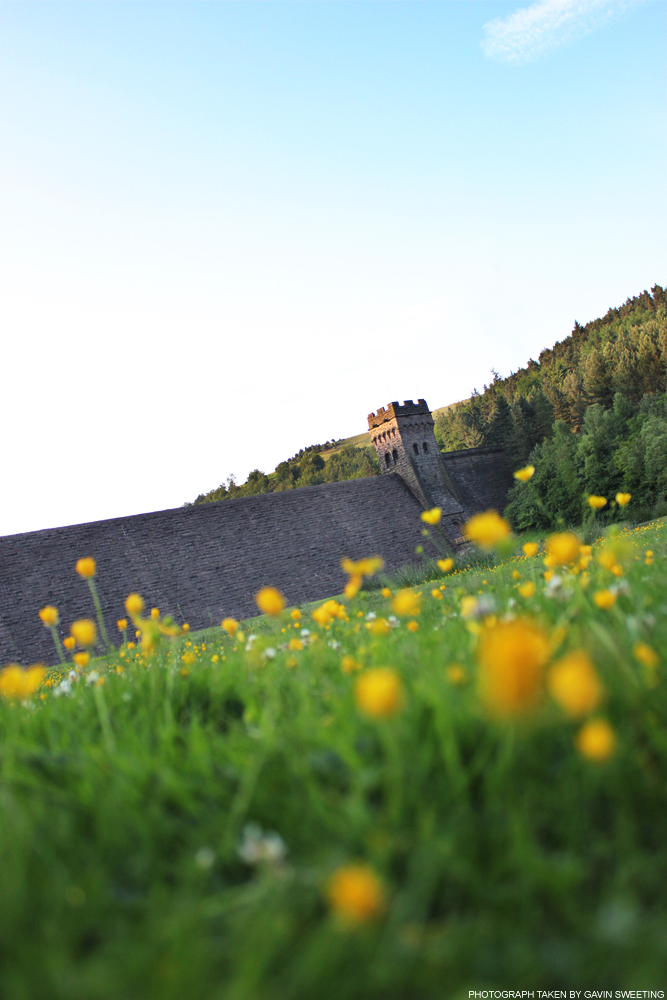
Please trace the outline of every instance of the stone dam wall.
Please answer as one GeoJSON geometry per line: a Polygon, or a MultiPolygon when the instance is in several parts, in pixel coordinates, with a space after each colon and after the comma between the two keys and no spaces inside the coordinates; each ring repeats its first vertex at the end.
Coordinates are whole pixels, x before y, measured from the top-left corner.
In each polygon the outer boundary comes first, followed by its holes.
{"type": "Polygon", "coordinates": [[[291,606],[341,593],[347,578],[340,567],[340,558],[382,555],[389,572],[415,560],[415,547],[423,543],[420,505],[398,475],[379,476],[4,537],[0,537],[0,663],[57,662],[52,637],[37,616],[40,608],[51,603],[59,609],[63,637],[74,619],[95,616],[88,585],[74,570],[78,557],[93,556],[98,565],[96,581],[111,641],[118,641],[117,619],[125,616],[124,600],[131,591],[142,593],[148,608],[154,606],[196,629],[220,624],[224,616],[243,618],[258,614],[253,595],[264,585],[278,586],[291,606]]]}

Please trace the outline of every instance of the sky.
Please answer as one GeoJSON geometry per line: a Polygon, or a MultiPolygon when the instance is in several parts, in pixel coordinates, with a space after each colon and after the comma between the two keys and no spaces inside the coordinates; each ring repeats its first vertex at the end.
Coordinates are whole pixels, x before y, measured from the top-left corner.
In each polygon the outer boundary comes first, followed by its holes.
{"type": "Polygon", "coordinates": [[[234,476],[241,483],[254,467],[268,472],[304,446],[363,432],[368,413],[392,400],[425,398],[433,409],[463,398],[492,379],[491,368],[506,376],[582,324],[667,278],[667,4],[662,0],[540,0],[536,2],[220,2],[0,2],[0,306],[3,451],[0,535],[179,506],[234,476]]]}

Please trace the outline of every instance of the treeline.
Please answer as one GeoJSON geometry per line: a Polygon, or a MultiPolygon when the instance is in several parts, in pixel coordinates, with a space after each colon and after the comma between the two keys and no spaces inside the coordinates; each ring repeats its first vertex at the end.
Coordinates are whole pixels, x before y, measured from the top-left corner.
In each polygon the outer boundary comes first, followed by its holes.
{"type": "Polygon", "coordinates": [[[576,323],[571,335],[504,380],[494,373],[494,381],[469,399],[436,416],[436,436],[443,451],[498,443],[504,447],[513,469],[529,463],[538,471],[528,485],[518,484],[512,489],[507,514],[516,529],[545,528],[580,521],[585,509],[585,496],[591,493],[612,496],[616,491],[631,492],[633,499],[625,514],[635,519],[666,511],[667,417],[664,392],[667,387],[667,295],[658,285],[584,326],[576,323]]]}
{"type": "Polygon", "coordinates": [[[195,504],[217,501],[232,498],[249,496],[376,475],[380,472],[374,447],[357,448],[351,445],[343,445],[325,461],[320,453],[335,446],[338,442],[332,442],[325,445],[313,445],[301,450],[298,454],[279,464],[273,473],[268,475],[258,470],[251,472],[246,482],[238,486],[232,476],[226,483],[211,491],[196,498],[195,504]]]}

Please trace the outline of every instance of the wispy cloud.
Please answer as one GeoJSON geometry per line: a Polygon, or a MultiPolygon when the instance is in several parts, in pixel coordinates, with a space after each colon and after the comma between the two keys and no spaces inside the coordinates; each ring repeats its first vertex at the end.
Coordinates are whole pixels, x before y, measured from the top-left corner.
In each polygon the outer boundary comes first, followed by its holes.
{"type": "Polygon", "coordinates": [[[552,48],[571,42],[593,31],[609,21],[618,17],[630,6],[640,0],[538,0],[529,6],[519,8],[506,17],[493,19],[483,26],[485,36],[481,46],[488,57],[512,63],[528,62],[536,59],[552,48]]]}

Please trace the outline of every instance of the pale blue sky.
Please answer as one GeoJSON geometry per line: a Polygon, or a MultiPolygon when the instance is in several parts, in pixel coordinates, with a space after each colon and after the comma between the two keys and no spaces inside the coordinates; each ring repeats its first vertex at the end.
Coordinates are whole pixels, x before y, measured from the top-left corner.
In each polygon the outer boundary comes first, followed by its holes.
{"type": "Polygon", "coordinates": [[[498,2],[0,3],[0,320],[2,324],[5,485],[0,502],[0,534],[178,505],[235,473],[240,482],[256,465],[267,471],[306,444],[364,431],[366,414],[392,399],[424,396],[433,408],[463,397],[489,379],[492,367],[506,374],[569,333],[576,318],[583,323],[667,276],[665,185],[667,156],[667,3],[600,0],[539,0],[535,4],[498,2]]]}

